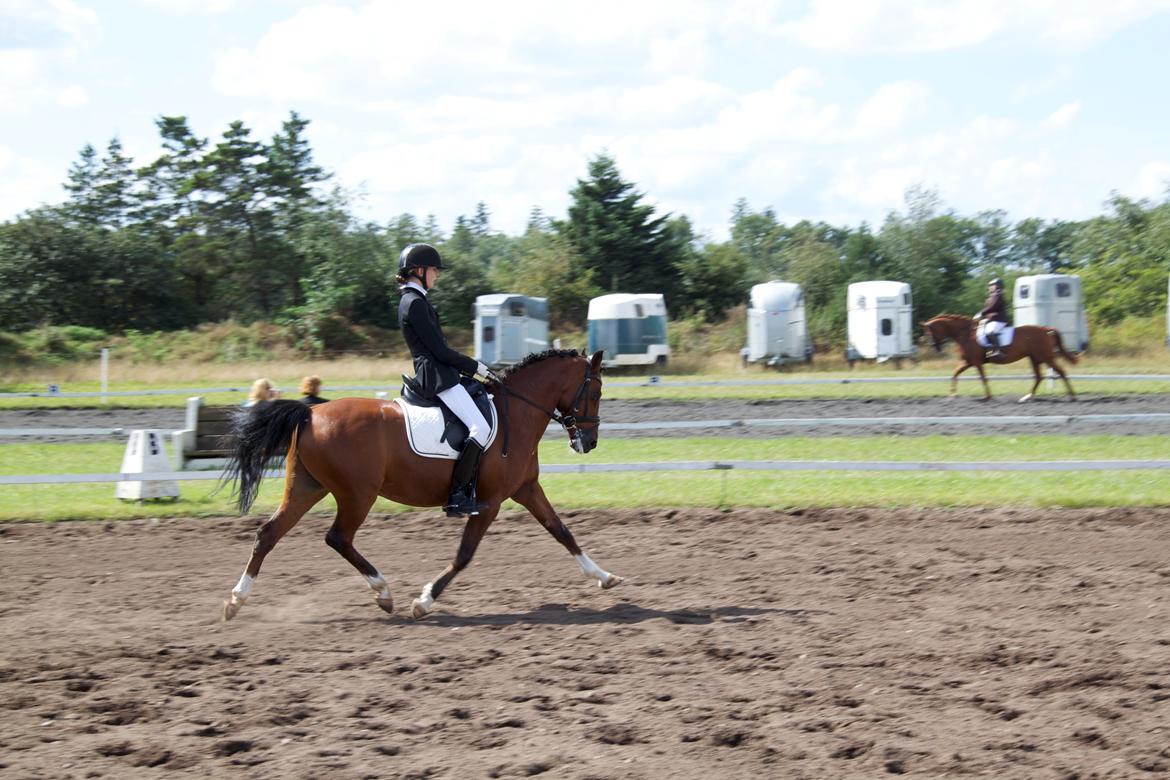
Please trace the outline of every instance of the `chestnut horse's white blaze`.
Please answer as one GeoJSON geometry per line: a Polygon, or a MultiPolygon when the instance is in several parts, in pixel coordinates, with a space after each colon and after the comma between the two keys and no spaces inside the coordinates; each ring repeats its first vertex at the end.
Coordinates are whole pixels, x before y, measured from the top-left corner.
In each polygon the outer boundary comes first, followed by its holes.
{"type": "MultiPolygon", "coordinates": [[[[242,411],[236,421],[234,450],[226,474],[238,483],[239,511],[246,512],[254,500],[265,468],[275,456],[285,455],[285,492],[280,506],[260,528],[246,569],[223,607],[223,619],[232,619],[249,597],[265,556],[311,507],[331,493],[337,501],[337,515],[324,540],[361,573],[382,610],[393,612],[391,588],[383,574],[355,549],[353,539],[378,496],[412,506],[441,506],[446,500],[453,462],[420,457],[409,449],[401,408],[394,403],[368,399],[340,399],[310,408],[297,401],[273,401],[242,411]]],[[[482,458],[477,490],[486,510],[466,520],[457,554],[445,571],[422,589],[411,610],[416,619],[428,614],[447,585],[467,566],[504,500],[513,499],[526,508],[575,558],[584,573],[606,589],[621,583],[622,578],[605,571],[583,552],[546,497],[539,483],[538,445],[551,419],[564,426],[573,450],[585,455],[597,445],[601,391],[601,351],[588,358],[571,350],[549,350],[521,361],[492,389],[502,430],[482,458]]]]}

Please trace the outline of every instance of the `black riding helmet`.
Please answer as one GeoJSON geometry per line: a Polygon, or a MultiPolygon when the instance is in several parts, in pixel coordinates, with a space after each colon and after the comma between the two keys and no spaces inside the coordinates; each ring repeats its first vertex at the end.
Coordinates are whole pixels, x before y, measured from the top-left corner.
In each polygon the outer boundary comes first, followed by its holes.
{"type": "Polygon", "coordinates": [[[398,269],[400,274],[411,268],[421,268],[432,267],[443,270],[442,260],[438,250],[426,243],[413,243],[406,246],[402,251],[399,258],[398,269]]]}
{"type": "Polygon", "coordinates": [[[999,278],[995,278],[989,282],[989,286],[994,287],[998,289],[1004,289],[1004,284],[1003,280],[999,278]]]}

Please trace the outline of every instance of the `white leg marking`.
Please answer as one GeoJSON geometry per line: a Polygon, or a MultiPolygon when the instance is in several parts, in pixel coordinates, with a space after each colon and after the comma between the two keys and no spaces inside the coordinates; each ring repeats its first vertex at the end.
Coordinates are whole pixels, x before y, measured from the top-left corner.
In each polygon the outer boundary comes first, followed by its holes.
{"type": "Polygon", "coordinates": [[[371,576],[367,575],[363,575],[370,587],[375,593],[378,600],[387,600],[391,599],[391,592],[390,587],[381,573],[379,572],[375,575],[371,576]]]}
{"type": "Polygon", "coordinates": [[[1029,393],[1019,399],[1019,403],[1024,403],[1032,399],[1033,395],[1032,393],[1029,393]]]}
{"type": "Polygon", "coordinates": [[[575,557],[586,577],[597,578],[599,586],[603,585],[610,580],[613,575],[603,569],[590,559],[588,555],[583,552],[573,557],[575,557]]]}
{"type": "Polygon", "coordinates": [[[423,588],[419,597],[413,600],[412,605],[412,615],[416,620],[428,614],[434,602],[434,598],[432,595],[432,589],[433,583],[427,583],[423,588]]]}
{"type": "Polygon", "coordinates": [[[243,604],[249,596],[254,582],[254,578],[245,573],[241,577],[238,583],[232,591],[232,603],[237,604],[243,604]]]}

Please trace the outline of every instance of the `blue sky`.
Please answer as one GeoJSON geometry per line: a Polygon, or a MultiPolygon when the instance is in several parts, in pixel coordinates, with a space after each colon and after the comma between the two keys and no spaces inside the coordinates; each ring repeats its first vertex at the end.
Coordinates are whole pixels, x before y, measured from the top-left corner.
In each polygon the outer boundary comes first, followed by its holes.
{"type": "Polygon", "coordinates": [[[319,163],[358,196],[353,211],[379,223],[403,213],[436,216],[444,230],[484,200],[497,230],[519,233],[534,205],[553,217],[565,216],[571,187],[602,150],[614,156],[623,175],[663,211],[686,214],[701,233],[722,241],[733,205],[742,196],[756,210],[771,206],[784,222],[805,218],[845,225],[880,222],[915,184],[936,190],[945,205],[965,215],[1000,207],[1012,217],[1081,218],[1100,213],[1110,193],[1161,200],[1170,181],[1170,104],[1163,89],[1170,66],[1170,0],[790,0],[527,2],[300,2],[296,0],[0,0],[0,220],[62,197],[65,174],[86,142],[100,149],[115,135],[139,164],[159,154],[154,118],[184,114],[198,135],[215,141],[233,119],[242,119],[261,138],[269,138],[292,109],[311,121],[308,134],[319,163]]]}

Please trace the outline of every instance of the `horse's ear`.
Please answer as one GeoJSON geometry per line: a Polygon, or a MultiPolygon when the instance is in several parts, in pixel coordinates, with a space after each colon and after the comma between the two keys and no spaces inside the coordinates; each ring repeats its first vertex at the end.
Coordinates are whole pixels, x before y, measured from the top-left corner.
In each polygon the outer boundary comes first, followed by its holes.
{"type": "Polygon", "coordinates": [[[600,370],[603,356],[604,350],[599,350],[591,357],[591,370],[596,373],[600,370]]]}

